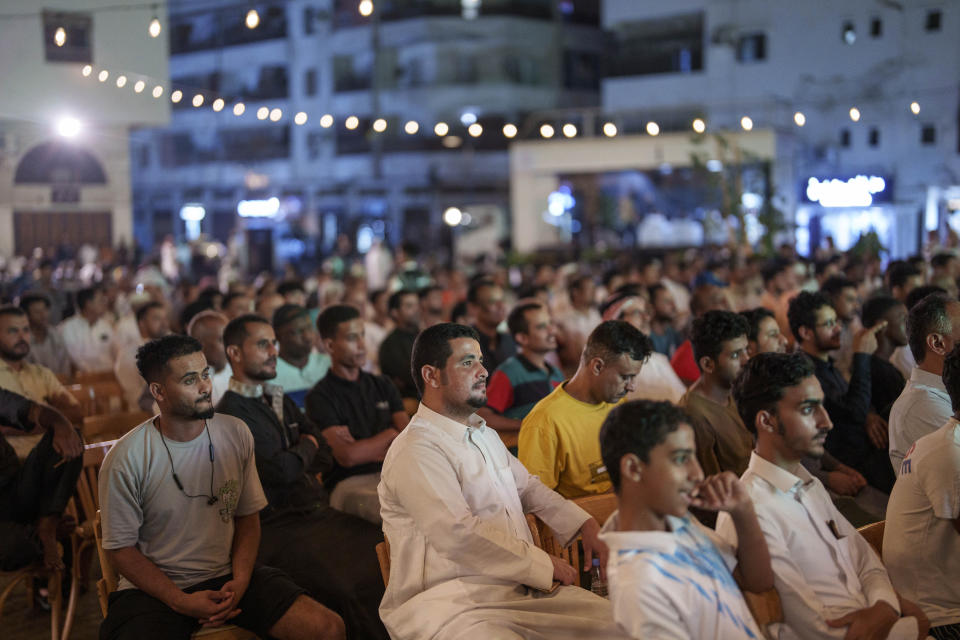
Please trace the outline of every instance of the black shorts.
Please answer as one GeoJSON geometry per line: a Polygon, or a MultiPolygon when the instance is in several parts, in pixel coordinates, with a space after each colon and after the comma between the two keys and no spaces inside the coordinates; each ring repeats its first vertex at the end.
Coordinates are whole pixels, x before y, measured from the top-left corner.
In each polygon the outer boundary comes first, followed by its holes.
{"type": "MultiPolygon", "coordinates": [[[[199,628],[199,622],[195,619],[177,613],[164,603],[138,589],[128,589],[112,593],[109,598],[108,614],[100,629],[100,640],[140,640],[189,639],[191,634],[199,628]]],[[[305,590],[296,585],[285,573],[272,567],[258,566],[253,570],[249,585],[237,608],[242,611],[228,622],[252,631],[262,638],[268,638],[268,632],[305,590]]],[[[183,590],[188,593],[205,590],[217,590],[232,578],[230,574],[193,585],[183,590]]]]}

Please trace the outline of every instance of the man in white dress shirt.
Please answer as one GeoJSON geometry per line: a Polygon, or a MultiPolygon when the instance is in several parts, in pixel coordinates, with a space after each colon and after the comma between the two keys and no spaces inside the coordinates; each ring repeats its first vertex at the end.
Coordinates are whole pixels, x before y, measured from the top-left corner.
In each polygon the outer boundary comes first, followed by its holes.
{"type": "MultiPolygon", "coordinates": [[[[879,557],[850,523],[837,511],[823,485],[801,465],[802,458],[823,456],[825,438],[832,424],[823,404],[824,397],[810,360],[803,355],[767,353],[752,357],[734,385],[734,397],[745,424],[757,434],[757,445],[742,479],[753,501],[768,547],[786,624],[780,635],[782,640],[800,639],[881,638],[912,640],[925,637],[929,622],[918,606],[898,596],[879,557]]],[[[716,527],[720,536],[732,542],[737,538],[729,516],[721,513],[716,527]]]]}
{"type": "MultiPolygon", "coordinates": [[[[939,640],[960,639],[960,424],[955,415],[934,432],[922,437],[911,446],[902,462],[898,479],[890,496],[883,542],[883,558],[895,587],[907,597],[915,600],[931,621],[931,635],[939,640]]],[[[942,377],[955,409],[960,409],[960,350],[956,349],[945,359],[942,377]]]]}
{"type": "Polygon", "coordinates": [[[59,330],[75,372],[95,372],[113,370],[114,360],[111,348],[113,332],[113,328],[107,317],[107,302],[103,291],[95,286],[78,291],[76,299],[78,313],[59,324],[59,330]]]}
{"type": "Polygon", "coordinates": [[[912,372],[902,393],[892,406],[889,418],[889,456],[895,472],[899,475],[901,463],[908,449],[921,437],[929,434],[940,428],[953,414],[949,397],[941,379],[945,357],[960,340],[960,303],[942,294],[933,294],[924,298],[910,310],[907,322],[908,344],[918,363],[912,372]]]}
{"type": "Polygon", "coordinates": [[[577,569],[535,547],[524,514],[537,513],[567,545],[581,532],[587,566],[595,554],[606,564],[606,547],[598,538],[599,524],[582,509],[558,496],[530,474],[474,412],[486,404],[486,376],[477,333],[468,326],[444,323],[423,330],[413,348],[412,366],[422,398],[420,408],[405,430],[395,439],[385,459],[379,493],[384,532],[391,545],[391,578],[380,608],[381,617],[394,640],[429,638],[436,640],[496,639],[625,638],[612,619],[610,603],[586,590],[569,586],[577,569]]]}

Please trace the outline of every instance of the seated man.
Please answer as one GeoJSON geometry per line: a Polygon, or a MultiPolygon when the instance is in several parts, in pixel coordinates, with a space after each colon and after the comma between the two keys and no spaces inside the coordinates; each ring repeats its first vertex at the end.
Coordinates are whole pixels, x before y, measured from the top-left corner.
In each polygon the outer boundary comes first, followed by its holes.
{"type": "Polygon", "coordinates": [[[960,504],[960,423],[955,419],[960,413],[960,350],[954,349],[944,362],[943,381],[954,407],[954,417],[933,433],[923,436],[911,446],[901,465],[900,473],[890,496],[883,542],[883,559],[894,587],[907,598],[916,602],[930,620],[932,636],[938,639],[960,637],[960,504]]]}
{"type": "Polygon", "coordinates": [[[390,445],[407,424],[409,420],[397,389],[387,377],[370,374],[362,369],[366,359],[363,321],[355,306],[335,305],[324,310],[319,316],[317,322],[325,349],[332,359],[331,371],[306,395],[307,416],[314,424],[332,451],[334,466],[323,477],[325,487],[330,493],[330,503],[333,508],[356,515],[375,524],[381,524],[377,492],[383,460],[390,445]]]}
{"type": "Polygon", "coordinates": [[[79,290],[76,296],[77,313],[60,324],[58,328],[71,361],[73,369],[80,372],[96,372],[112,370],[114,361],[111,349],[111,340],[113,333],[113,328],[108,318],[108,307],[105,295],[98,286],[79,290]]]}
{"type": "Polygon", "coordinates": [[[227,621],[252,630],[262,637],[289,638],[344,638],[343,623],[337,615],[310,599],[283,573],[267,566],[254,567],[260,536],[259,512],[267,503],[256,473],[253,437],[240,420],[214,413],[208,367],[199,342],[186,336],[172,335],[145,344],[138,350],[137,364],[161,413],[135,428],[118,441],[105,458],[99,478],[104,550],[120,575],[119,589],[110,596],[108,612],[99,632],[102,639],[127,638],[132,640],[186,638],[201,626],[219,626],[227,621]]]}
{"type": "MultiPolygon", "coordinates": [[[[786,625],[780,637],[786,639],[893,638],[911,640],[924,637],[928,621],[916,605],[898,597],[881,562],[867,542],[835,507],[822,484],[801,465],[802,458],[823,456],[825,438],[832,426],[812,361],[804,355],[767,353],[752,357],[737,380],[733,393],[742,418],[757,436],[757,445],[742,481],[751,497],[768,547],[786,625]]],[[[725,514],[719,514],[717,532],[731,543],[737,540],[734,522],[725,514]]]]}
{"type": "Polygon", "coordinates": [[[877,348],[877,333],[885,329],[886,322],[862,329],[853,338],[852,374],[849,383],[834,365],[831,353],[839,348],[841,328],[835,311],[825,295],[818,293],[802,292],[790,302],[788,313],[791,330],[796,338],[799,350],[813,362],[815,374],[825,395],[824,406],[836,428],[827,434],[825,447],[833,456],[862,474],[870,485],[885,493],[889,493],[894,481],[893,469],[887,463],[887,428],[883,419],[871,410],[871,379],[870,358],[877,348]]]}
{"type": "Polygon", "coordinates": [[[590,638],[594,640],[625,637],[612,620],[609,602],[586,590],[553,584],[570,585],[576,577],[575,568],[535,547],[524,513],[540,515],[565,545],[582,533],[587,567],[596,553],[605,564],[605,549],[597,538],[600,525],[584,511],[545,487],[509,454],[499,437],[474,412],[486,402],[486,376],[477,334],[471,327],[442,322],[421,332],[414,347],[412,364],[423,400],[408,427],[397,437],[386,456],[379,491],[384,531],[390,542],[391,578],[379,612],[393,639],[467,640],[545,638],[590,638]]]}
{"type": "Polygon", "coordinates": [[[869,299],[863,306],[862,319],[865,326],[873,326],[882,322],[886,323],[886,328],[876,334],[878,348],[870,357],[871,377],[871,404],[873,411],[886,421],[889,417],[892,405],[902,392],[905,385],[904,377],[890,361],[890,357],[896,348],[906,346],[908,342],[906,331],[907,308],[904,304],[889,296],[877,295],[869,299]]]}
{"type": "Polygon", "coordinates": [[[747,311],[741,311],[740,315],[746,319],[748,324],[747,342],[747,356],[752,357],[757,354],[771,352],[782,353],[786,352],[787,339],[781,332],[779,325],[773,312],[763,307],[758,307],[747,311]]]}
{"type": "Polygon", "coordinates": [[[25,432],[44,428],[44,435],[22,464],[12,447],[0,432],[0,571],[12,571],[42,560],[45,566],[52,569],[62,569],[63,565],[57,546],[58,530],[63,522],[62,516],[68,502],[73,495],[82,466],[83,445],[79,435],[69,421],[59,412],[6,389],[0,389],[0,426],[25,432]]]}
{"type": "Polygon", "coordinates": [[[632,401],[613,409],[604,423],[600,436],[603,459],[618,497],[619,511],[605,524],[601,538],[611,550],[607,573],[614,620],[634,638],[694,638],[698,639],[763,638],[731,573],[736,567],[744,589],[760,592],[772,589],[774,580],[767,548],[750,498],[737,477],[729,471],[705,479],[695,456],[695,436],[684,411],[666,402],[632,401]],[[741,543],[737,550],[730,546],[688,512],[688,505],[731,514],[741,543]]]}
{"type": "Polygon", "coordinates": [[[506,317],[506,307],[503,288],[490,278],[481,278],[474,281],[469,287],[467,297],[467,311],[474,323],[474,327],[481,339],[484,366],[493,371],[499,364],[516,353],[516,344],[509,333],[500,332],[498,328],[506,317]]]}
{"type": "Polygon", "coordinates": [[[540,400],[551,393],[564,379],[559,369],[547,362],[546,357],[557,348],[557,329],[547,308],[539,303],[524,303],[516,306],[509,314],[507,322],[510,333],[518,346],[518,353],[504,361],[492,372],[487,391],[487,406],[476,411],[478,415],[485,420],[486,424],[497,431],[514,435],[520,430],[522,420],[540,400]]]}
{"type": "Polygon", "coordinates": [[[227,390],[232,373],[226,354],[223,342],[223,333],[228,321],[227,317],[219,312],[209,309],[200,312],[193,317],[186,328],[186,333],[200,342],[208,364],[212,369],[210,373],[212,385],[212,400],[214,405],[218,404],[223,395],[227,390]]]}
{"type": "Polygon", "coordinates": [[[419,331],[420,319],[420,302],[418,294],[411,290],[402,290],[392,293],[388,300],[389,314],[395,328],[388,334],[380,345],[377,356],[381,372],[395,385],[403,398],[417,398],[416,388],[410,370],[410,360],[413,344],[419,331]]]}
{"type": "Polygon", "coordinates": [[[274,380],[296,403],[299,408],[304,409],[305,398],[309,390],[326,375],[330,368],[330,356],[317,350],[315,343],[316,333],[308,311],[305,307],[286,303],[274,312],[272,322],[279,344],[279,355],[276,366],[277,375],[274,380]]]}
{"type": "Polygon", "coordinates": [[[953,414],[950,399],[941,379],[945,358],[960,341],[960,303],[941,294],[926,296],[909,311],[907,323],[908,343],[918,365],[912,370],[904,390],[891,407],[889,423],[889,457],[895,473],[899,473],[903,458],[914,442],[940,428],[953,414]]]}
{"type": "Polygon", "coordinates": [[[652,349],[649,339],[626,321],[613,320],[602,323],[591,333],[583,350],[579,367],[571,379],[557,387],[534,407],[522,422],[519,437],[519,458],[530,473],[538,477],[543,484],[568,498],[604,493],[611,489],[610,480],[601,458],[598,436],[603,421],[614,405],[636,389],[636,378],[652,349]]]}
{"type": "Polygon", "coordinates": [[[51,305],[49,300],[44,294],[24,294],[20,300],[20,308],[26,312],[30,326],[31,336],[31,346],[29,360],[34,363],[47,367],[57,376],[69,376],[71,372],[71,366],[69,356],[60,334],[50,323],[51,305]]]}
{"type": "Polygon", "coordinates": [[[697,444],[696,456],[704,473],[714,475],[723,471],[731,471],[738,475],[745,471],[753,445],[753,438],[741,420],[731,394],[732,385],[747,358],[747,334],[750,326],[743,317],[733,312],[713,310],[694,319],[690,338],[701,377],[690,388],[679,403],[690,418],[697,444]]]}
{"type": "Polygon", "coordinates": [[[128,343],[117,352],[117,358],[114,368],[114,373],[124,392],[124,396],[128,409],[132,411],[139,409],[148,412],[152,412],[154,402],[145,381],[140,375],[136,365],[136,349],[149,341],[162,337],[169,333],[168,316],[166,308],[162,303],[150,301],[142,305],[135,314],[139,337],[138,343],[128,343]]]}
{"type": "Polygon", "coordinates": [[[374,547],[383,539],[377,527],[356,517],[330,508],[328,494],[317,477],[332,472],[332,452],[317,428],[279,387],[268,382],[275,378],[277,354],[275,335],[270,323],[260,316],[249,314],[231,320],[224,332],[224,341],[233,372],[229,389],[217,407],[218,411],[242,419],[253,436],[256,453],[256,468],[270,504],[263,512],[262,535],[257,561],[283,570],[315,598],[341,615],[350,637],[375,639],[387,637],[376,611],[384,590],[374,547]]]}

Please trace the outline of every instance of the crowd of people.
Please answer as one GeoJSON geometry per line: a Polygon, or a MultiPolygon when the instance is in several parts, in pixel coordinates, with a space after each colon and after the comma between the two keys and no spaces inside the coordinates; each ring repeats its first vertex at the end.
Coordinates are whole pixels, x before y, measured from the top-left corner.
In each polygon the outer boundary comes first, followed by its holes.
{"type": "Polygon", "coordinates": [[[475,274],[398,262],[394,273],[369,279],[357,270],[245,282],[169,282],[158,269],[99,269],[100,282],[58,281],[56,265],[41,262],[6,289],[0,319],[0,570],[41,562],[56,567],[63,512],[80,471],[79,401],[63,385],[76,373],[112,371],[123,392],[123,404],[152,416],[115,442],[99,471],[104,550],[121,575],[100,638],[186,638],[195,628],[229,622],[275,638],[898,638],[960,638],[960,350],[959,256],[946,248],[890,263],[837,252],[801,260],[787,246],[773,259],[712,253],[627,256],[609,263],[479,268],[475,274]],[[536,514],[563,545],[581,544],[584,567],[575,567],[537,547],[525,515],[536,514]],[[761,629],[742,593],[778,593],[783,623],[761,629]],[[607,522],[597,522],[575,500],[604,493],[615,496],[619,508],[607,522]],[[885,520],[881,559],[856,528],[885,520]],[[374,548],[389,542],[390,580],[385,587],[374,548]],[[604,578],[609,582],[609,599],[575,585],[604,578]]]}

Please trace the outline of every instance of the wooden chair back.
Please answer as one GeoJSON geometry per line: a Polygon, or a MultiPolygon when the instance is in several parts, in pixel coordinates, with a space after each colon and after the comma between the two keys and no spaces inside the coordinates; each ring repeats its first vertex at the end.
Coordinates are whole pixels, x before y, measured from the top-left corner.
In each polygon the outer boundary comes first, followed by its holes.
{"type": "Polygon", "coordinates": [[[588,513],[602,526],[618,507],[617,497],[614,493],[611,492],[598,495],[591,495],[573,499],[573,502],[583,509],[588,513]]]}
{"type": "MultiPolygon", "coordinates": [[[[109,594],[116,590],[118,583],[118,574],[105,553],[102,546],[102,533],[100,513],[97,511],[94,521],[95,538],[103,577],[97,582],[97,591],[102,614],[106,618],[108,607],[109,594]]],[[[192,639],[215,640],[256,640],[257,636],[251,632],[233,625],[224,625],[219,627],[200,629],[194,632],[191,637],[192,639]]]]}
{"type": "Polygon", "coordinates": [[[883,539],[885,527],[885,520],[866,525],[857,530],[868,542],[882,560],[882,553],[883,539]]]}
{"type": "Polygon", "coordinates": [[[89,416],[100,414],[115,413],[125,411],[125,403],[123,389],[115,379],[111,381],[100,381],[88,383],[74,383],[65,387],[79,401],[84,416],[89,416]]]}
{"type": "Polygon", "coordinates": [[[767,638],[772,638],[776,637],[775,629],[770,629],[771,625],[784,623],[782,604],[776,588],[761,593],[757,593],[741,590],[747,605],[758,626],[767,638]]]}
{"type": "Polygon", "coordinates": [[[130,411],[115,413],[100,414],[84,417],[80,431],[86,443],[96,443],[117,440],[132,429],[150,418],[151,414],[141,411],[130,411]]]}
{"type": "Polygon", "coordinates": [[[376,552],[384,585],[385,587],[388,586],[390,573],[390,551],[389,542],[384,535],[384,541],[377,544],[376,547],[376,552]]]}
{"type": "Polygon", "coordinates": [[[87,384],[105,382],[118,382],[113,370],[102,370],[104,371],[78,372],[73,376],[73,382],[81,384],[87,384]]]}
{"type": "Polygon", "coordinates": [[[101,465],[106,454],[117,440],[86,444],[83,456],[83,465],[77,486],[77,499],[81,512],[78,520],[83,526],[88,522],[92,524],[99,509],[98,478],[101,465]]]}

